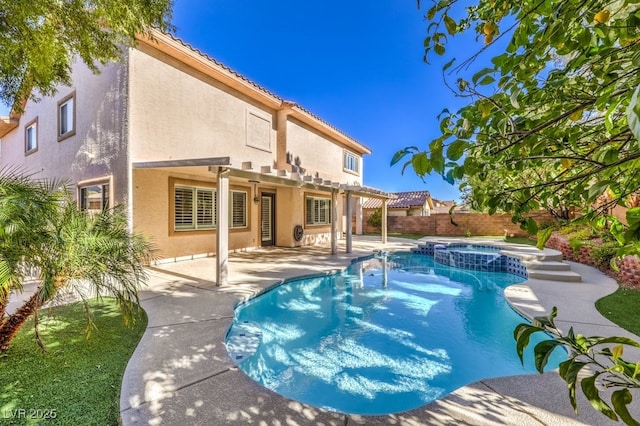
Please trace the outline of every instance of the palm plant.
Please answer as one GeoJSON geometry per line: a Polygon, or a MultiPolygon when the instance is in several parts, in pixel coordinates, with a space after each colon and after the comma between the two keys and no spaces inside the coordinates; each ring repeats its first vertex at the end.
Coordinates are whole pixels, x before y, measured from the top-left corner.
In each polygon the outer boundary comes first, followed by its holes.
{"type": "Polygon", "coordinates": [[[93,214],[80,210],[72,199],[66,187],[59,182],[48,180],[36,180],[14,169],[0,170],[0,352],[7,351],[11,341],[29,317],[35,316],[37,328],[37,310],[65,290],[71,290],[84,304],[90,326],[91,315],[87,301],[91,298],[107,295],[116,298],[127,322],[133,320],[138,300],[138,289],[147,279],[144,267],[151,259],[151,246],[142,236],[129,231],[125,213],[120,206],[93,214]],[[23,291],[23,283],[31,271],[36,272],[37,288],[33,295],[13,313],[7,314],[6,310],[10,294],[23,291]]]}

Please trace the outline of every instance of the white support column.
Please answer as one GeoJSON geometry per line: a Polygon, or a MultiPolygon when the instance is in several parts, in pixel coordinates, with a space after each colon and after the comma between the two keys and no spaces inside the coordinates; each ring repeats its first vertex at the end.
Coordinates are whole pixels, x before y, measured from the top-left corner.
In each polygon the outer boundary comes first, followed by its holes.
{"type": "Polygon", "coordinates": [[[363,233],[363,216],[362,201],[362,197],[358,196],[356,199],[355,213],[356,219],[356,227],[355,231],[356,235],[362,235],[363,233]]]}
{"type": "Polygon", "coordinates": [[[229,246],[228,242],[229,230],[229,180],[227,174],[229,169],[219,168],[217,176],[217,200],[216,213],[217,219],[216,242],[216,285],[220,286],[228,284],[228,262],[229,246]]]}
{"type": "Polygon", "coordinates": [[[331,206],[332,211],[331,214],[331,254],[335,256],[338,252],[337,247],[338,221],[339,216],[338,207],[338,190],[332,191],[331,206]]]}
{"type": "Polygon", "coordinates": [[[346,206],[346,253],[352,253],[352,217],[353,213],[352,204],[353,199],[352,196],[351,191],[346,191],[346,200],[345,198],[346,206]]]}
{"type": "Polygon", "coordinates": [[[382,205],[381,218],[382,222],[381,231],[381,242],[384,244],[388,243],[387,242],[387,205],[388,201],[386,198],[382,200],[382,205]]]}

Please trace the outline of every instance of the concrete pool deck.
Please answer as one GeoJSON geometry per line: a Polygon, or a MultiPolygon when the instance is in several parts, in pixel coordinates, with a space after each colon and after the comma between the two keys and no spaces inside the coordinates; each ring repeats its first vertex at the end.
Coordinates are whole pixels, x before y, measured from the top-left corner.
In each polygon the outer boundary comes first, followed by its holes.
{"type": "MultiPolygon", "coordinates": [[[[356,237],[351,254],[344,254],[343,240],[338,255],[331,256],[329,246],[318,246],[292,249],[274,248],[231,254],[229,261],[229,286],[215,286],[215,262],[213,258],[203,258],[151,267],[149,285],[140,292],[141,303],[148,316],[148,327],[126,369],[121,390],[120,408],[122,425],[208,425],[231,424],[298,425],[318,424],[335,425],[386,424],[405,425],[597,425],[616,424],[592,409],[580,392],[578,402],[580,413],[576,417],[569,403],[566,385],[556,372],[482,380],[463,387],[441,399],[411,411],[385,416],[362,416],[334,413],[289,400],[257,384],[238,369],[227,354],[224,342],[237,303],[287,278],[342,269],[355,258],[371,254],[375,250],[406,251],[417,245],[416,241],[391,238],[384,247],[376,237],[356,237]]],[[[582,275],[583,282],[554,282],[534,279],[508,288],[505,293],[511,304],[526,316],[544,315],[555,305],[559,310],[557,324],[565,331],[572,325],[576,331],[588,335],[621,335],[639,339],[600,316],[594,306],[596,300],[616,290],[615,281],[596,270],[579,264],[571,264],[573,270],[582,275]]],[[[636,400],[629,411],[640,419],[640,402],[636,400]]],[[[625,353],[628,359],[640,359],[640,353],[625,353]]]]}

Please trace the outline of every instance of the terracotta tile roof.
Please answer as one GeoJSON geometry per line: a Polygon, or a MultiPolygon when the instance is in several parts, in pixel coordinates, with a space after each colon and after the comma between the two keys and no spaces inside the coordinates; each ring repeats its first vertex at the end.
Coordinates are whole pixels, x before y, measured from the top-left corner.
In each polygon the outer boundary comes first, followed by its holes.
{"type": "MultiPolygon", "coordinates": [[[[391,194],[396,196],[396,198],[390,199],[387,206],[390,209],[396,208],[405,209],[412,207],[422,207],[430,196],[429,191],[410,191],[406,192],[396,192],[391,194]]],[[[363,203],[363,209],[375,209],[382,206],[382,200],[370,198],[363,203]]]]}
{"type": "Polygon", "coordinates": [[[188,49],[199,55],[218,66],[222,68],[239,79],[244,81],[248,83],[257,89],[281,101],[285,101],[275,94],[264,87],[254,82],[238,72],[205,53],[199,49],[179,38],[170,33],[161,32],[162,35],[169,37],[183,46],[188,49]]]}

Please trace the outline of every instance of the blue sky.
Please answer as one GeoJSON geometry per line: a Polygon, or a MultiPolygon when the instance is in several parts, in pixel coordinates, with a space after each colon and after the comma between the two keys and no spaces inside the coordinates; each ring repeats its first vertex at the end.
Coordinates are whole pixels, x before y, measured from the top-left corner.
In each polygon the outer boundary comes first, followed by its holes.
{"type": "MultiPolygon", "coordinates": [[[[443,58],[432,56],[430,65],[423,62],[423,42],[426,32],[425,12],[417,9],[416,0],[401,1],[327,0],[317,2],[248,0],[243,2],[232,0],[177,0],[174,7],[174,23],[178,37],[285,99],[296,102],[373,150],[364,160],[364,184],[389,191],[429,190],[433,197],[441,199],[458,199],[458,188],[447,183],[439,175],[427,176],[423,182],[410,169],[402,176],[400,164],[390,168],[390,160],[395,152],[406,146],[426,147],[431,138],[439,136],[437,116],[443,109],[457,110],[463,104],[443,84],[441,66],[453,56],[465,59],[482,47],[482,43],[469,38],[453,42],[447,47],[453,54],[443,58]]],[[[6,108],[0,107],[0,113],[6,114],[6,108]]]]}
{"type": "MultiPolygon", "coordinates": [[[[400,166],[389,167],[393,153],[406,146],[426,147],[429,141],[438,135],[437,114],[446,107],[455,111],[462,105],[442,83],[441,66],[444,60],[436,57],[430,66],[422,61],[426,23],[414,0],[402,1],[327,0],[320,2],[306,2],[283,0],[277,2],[220,0],[180,0],[175,3],[174,20],[177,36],[283,98],[294,101],[372,149],[374,154],[365,156],[364,184],[389,191],[429,190],[434,198],[458,199],[457,186],[448,185],[440,176],[427,176],[424,182],[409,171],[402,175],[400,166]]],[[[464,59],[482,45],[469,46],[469,53],[460,52],[460,59],[464,59]]]]}

